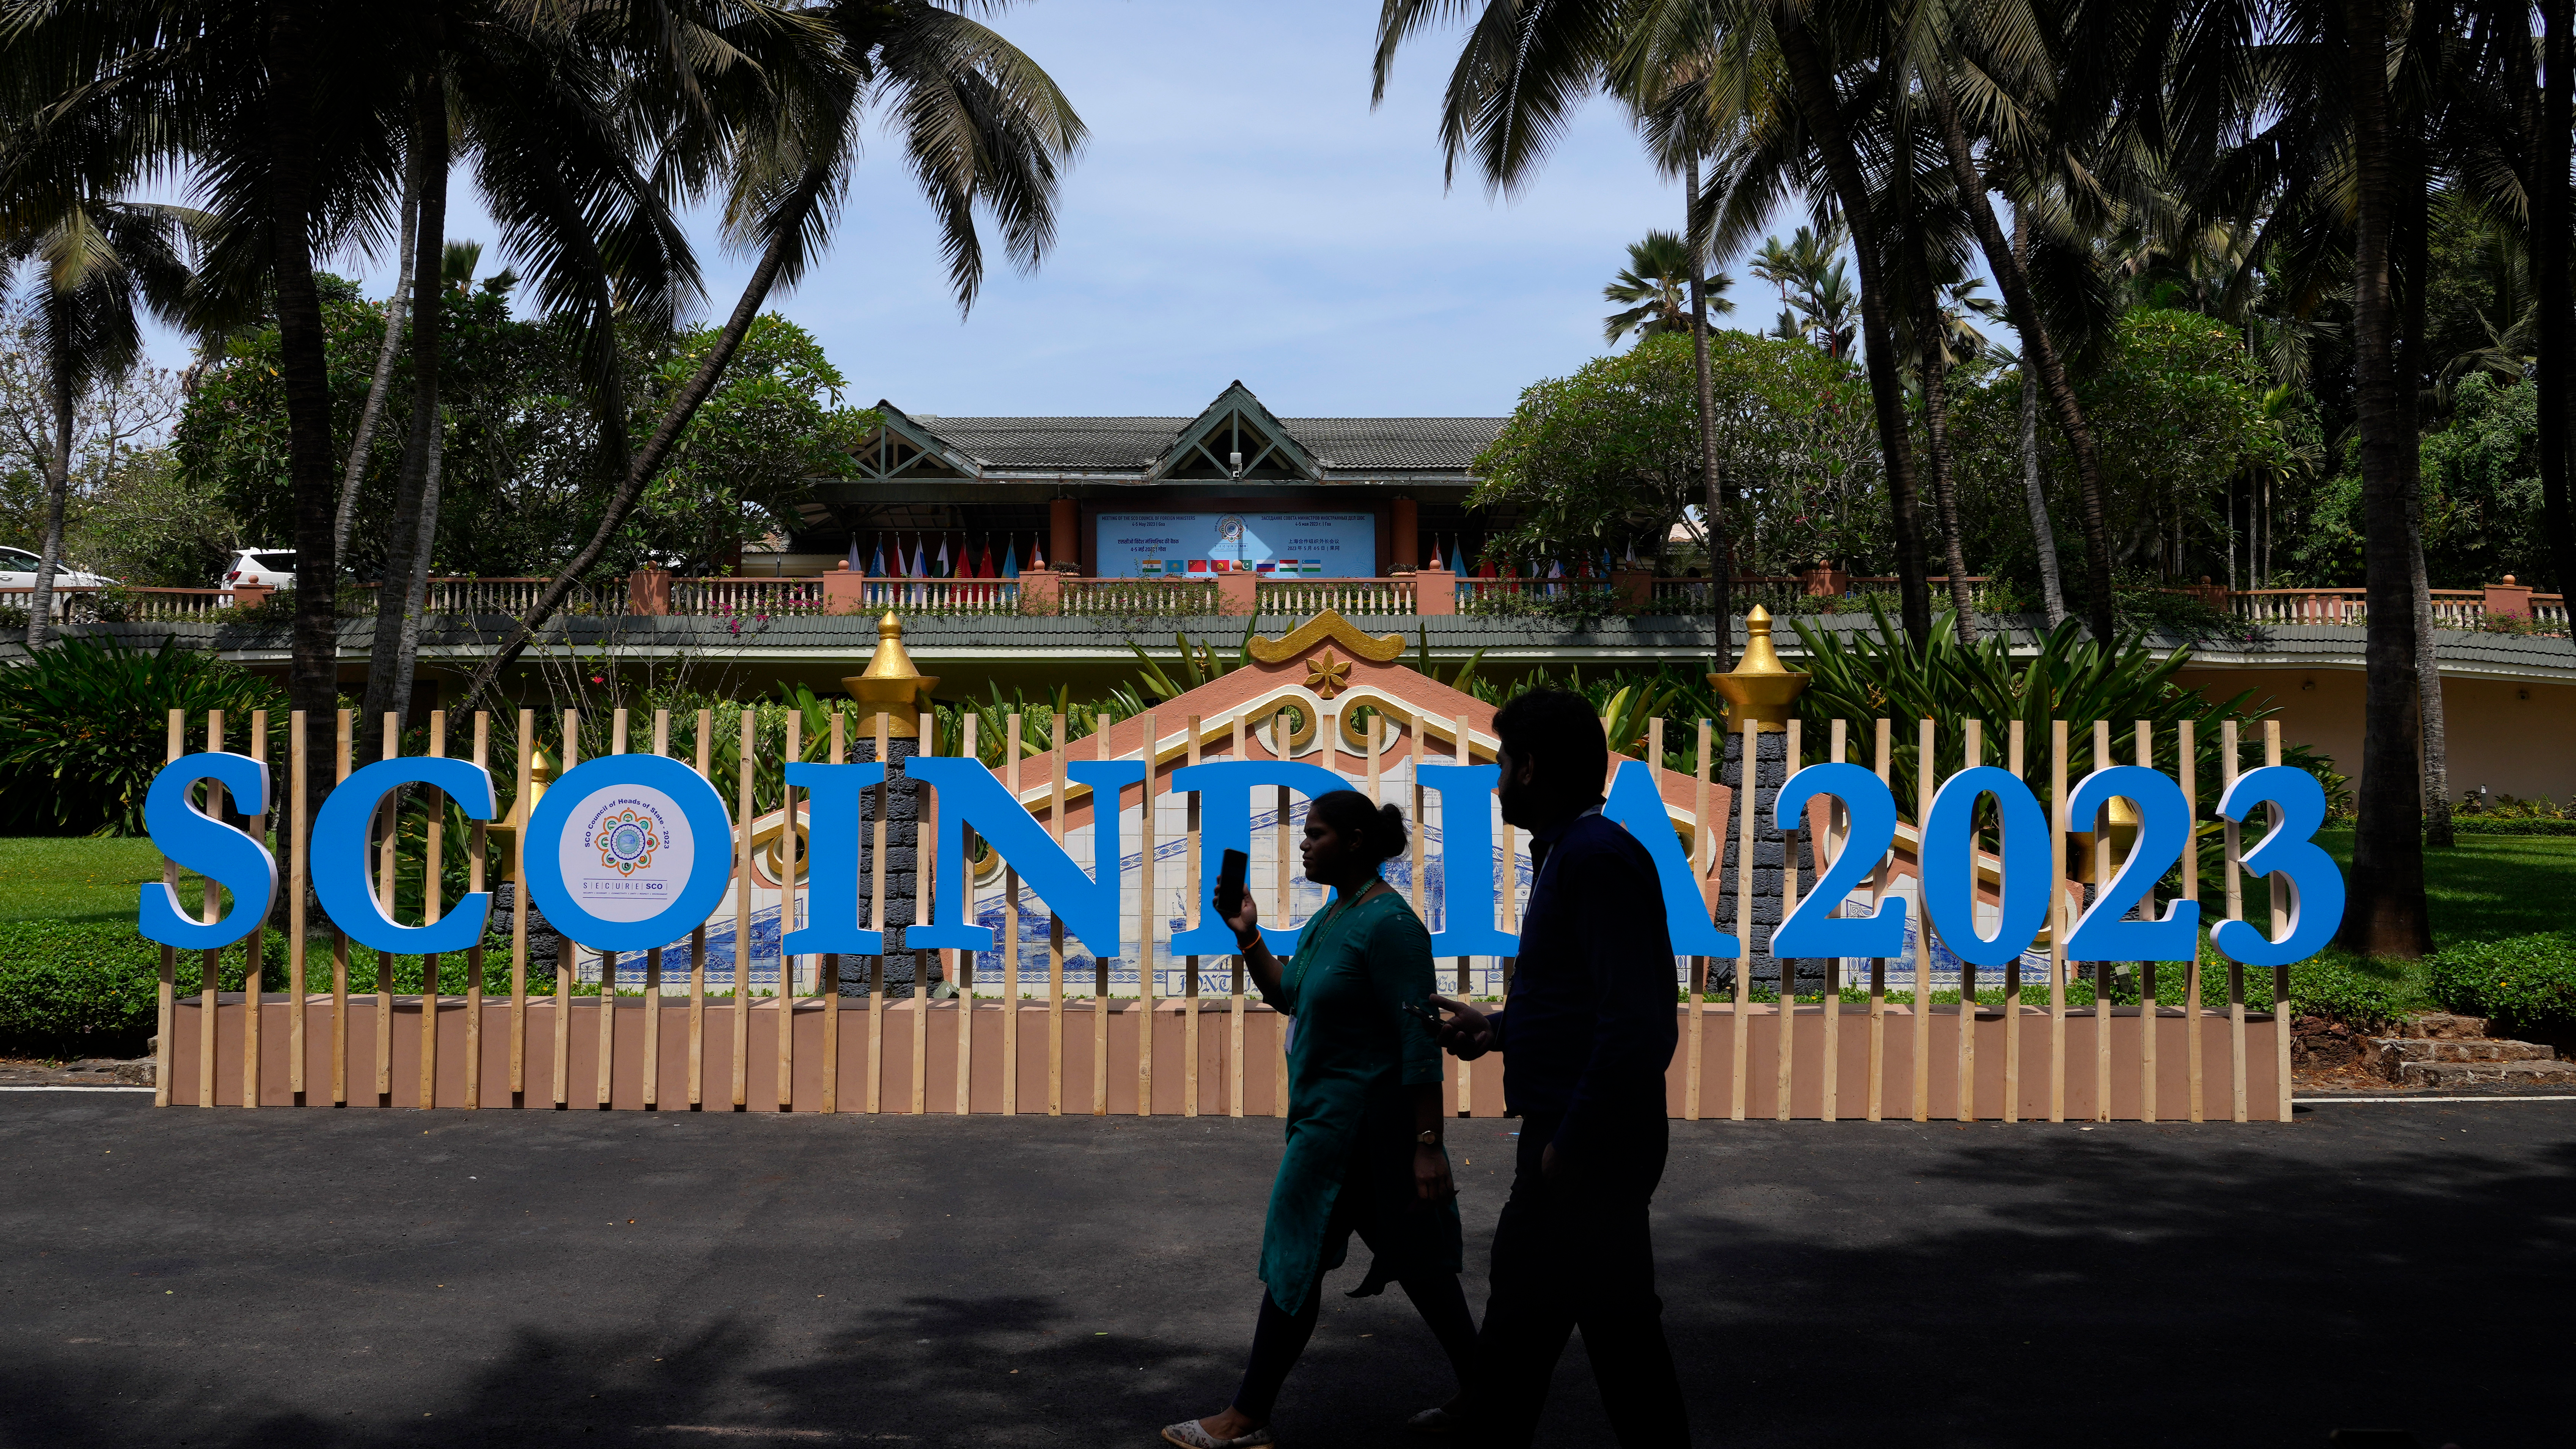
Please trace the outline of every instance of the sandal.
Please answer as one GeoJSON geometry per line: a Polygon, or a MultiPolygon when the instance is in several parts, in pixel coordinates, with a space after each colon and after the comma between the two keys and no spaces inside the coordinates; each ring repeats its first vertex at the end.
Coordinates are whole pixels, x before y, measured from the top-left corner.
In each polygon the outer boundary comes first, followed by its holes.
{"type": "Polygon", "coordinates": [[[1220,1440],[1205,1430],[1197,1419],[1188,1419],[1164,1427],[1161,1432],[1165,1441],[1182,1449],[1261,1449],[1276,1443],[1267,1425],[1240,1436],[1220,1440]]]}

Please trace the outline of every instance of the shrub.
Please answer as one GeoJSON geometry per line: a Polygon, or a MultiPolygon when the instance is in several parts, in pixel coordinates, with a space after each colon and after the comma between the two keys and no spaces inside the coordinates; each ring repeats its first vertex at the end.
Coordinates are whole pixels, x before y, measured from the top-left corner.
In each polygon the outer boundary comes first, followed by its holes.
{"type": "Polygon", "coordinates": [[[142,806],[153,776],[167,760],[167,711],[181,708],[190,718],[192,747],[201,746],[205,711],[223,709],[230,724],[232,747],[240,747],[254,709],[271,711],[271,759],[282,757],[288,705],[277,685],[211,655],[179,648],[169,639],[156,651],[137,650],[118,640],[75,636],[0,668],[0,803],[0,827],[19,833],[142,834],[142,806]]]}
{"type": "Polygon", "coordinates": [[[2464,815],[2453,817],[2452,824],[2455,833],[2466,835],[2515,836],[2576,836],[2576,819],[2530,818],[2498,818],[2487,816],[2464,815]]]}
{"type": "MultiPolygon", "coordinates": [[[[40,1056],[133,1056],[143,1053],[156,1025],[160,949],[125,922],[38,922],[0,924],[0,1054],[40,1056]]],[[[262,985],[265,993],[285,990],[289,960],[285,934],[272,929],[263,935],[262,985]]],[[[487,995],[508,995],[511,960],[506,937],[485,942],[483,986],[487,995]]],[[[181,951],[174,966],[174,992],[183,998],[202,991],[204,952],[181,951]]],[[[238,992],[244,987],[248,958],[243,943],[224,950],[217,972],[217,990],[238,992]]],[[[307,990],[328,991],[332,970],[327,938],[315,937],[307,948],[307,990]]],[[[352,947],[349,979],[353,994],[376,990],[377,957],[368,949],[352,947]]],[[[468,957],[461,952],[440,957],[440,993],[461,995],[467,987],[468,957]]],[[[394,957],[392,988],[398,995],[418,994],[422,985],[422,957],[394,957]]],[[[532,961],[528,989],[537,995],[553,993],[551,967],[532,961]]],[[[597,983],[583,983],[575,994],[596,995],[597,983]]]]}
{"type": "Polygon", "coordinates": [[[2498,1019],[2516,1026],[2548,1028],[2576,1025],[2576,932],[2553,932],[2489,942],[2465,943],[2444,947],[2432,961],[2429,990],[2436,1001],[2450,1011],[2498,1019]]]}

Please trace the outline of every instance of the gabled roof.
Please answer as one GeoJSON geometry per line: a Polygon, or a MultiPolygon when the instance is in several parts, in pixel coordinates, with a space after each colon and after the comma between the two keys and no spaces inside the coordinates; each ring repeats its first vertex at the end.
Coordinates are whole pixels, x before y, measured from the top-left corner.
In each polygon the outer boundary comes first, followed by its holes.
{"type": "Polygon", "coordinates": [[[1503,417],[1279,417],[1238,379],[1194,417],[1121,416],[975,417],[907,414],[888,401],[877,404],[887,422],[858,449],[866,478],[888,481],[935,478],[966,482],[1088,475],[1102,482],[1135,483],[1227,480],[1232,453],[1243,454],[1242,482],[1278,486],[1378,479],[1471,483],[1473,460],[1501,431],[1503,417]]]}

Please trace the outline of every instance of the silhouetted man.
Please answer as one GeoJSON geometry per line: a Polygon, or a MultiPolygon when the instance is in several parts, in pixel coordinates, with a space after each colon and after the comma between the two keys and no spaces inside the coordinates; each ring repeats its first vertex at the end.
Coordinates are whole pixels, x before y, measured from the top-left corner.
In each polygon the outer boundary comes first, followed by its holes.
{"type": "Polygon", "coordinates": [[[1545,689],[1513,699],[1495,716],[1503,819],[1530,831],[1535,871],[1505,1009],[1489,1013],[1447,998],[1441,1044],[1463,1060],[1502,1051],[1506,1102],[1521,1120],[1516,1174],[1493,1241],[1490,1294],[1458,1443],[1480,1446],[1528,1446],[1569,1331],[1579,1327],[1617,1439],[1624,1446],[1685,1446],[1688,1434],[1678,1382],[1661,1324],[1647,1211],[1668,1153],[1664,1075],[1676,1045],[1676,980],[1661,890],[1645,848],[1600,813],[1609,756],[1600,722],[1579,696],[1545,689]]]}

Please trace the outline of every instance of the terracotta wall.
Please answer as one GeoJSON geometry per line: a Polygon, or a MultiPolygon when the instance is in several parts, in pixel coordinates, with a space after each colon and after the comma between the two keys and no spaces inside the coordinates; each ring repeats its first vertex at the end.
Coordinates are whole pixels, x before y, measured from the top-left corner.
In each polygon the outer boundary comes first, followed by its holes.
{"type": "MultiPolygon", "coordinates": [[[[921,1023],[922,1103],[931,1115],[957,1111],[958,1004],[890,1002],[883,1018],[879,1111],[913,1112],[916,1023],[921,1023]]],[[[791,1067],[794,1111],[866,1112],[871,1074],[869,1013],[846,1002],[837,1014],[838,1051],[827,1058],[824,1002],[797,1002],[791,1067]]],[[[1969,1056],[1960,1054],[1958,1013],[1935,1008],[1925,1039],[1927,1116],[1957,1119],[1962,1073],[1973,1083],[1975,1118],[2003,1116],[2008,1022],[1996,1009],[1978,1013],[1969,1056]]],[[[663,1111],[689,1108],[689,1011],[680,997],[649,1013],[641,998],[620,998],[614,1011],[610,1108],[642,1109],[647,1017],[658,1017],[657,1101],[663,1111]]],[[[421,1107],[422,1020],[419,998],[397,998],[390,1023],[390,1094],[376,1094],[375,1000],[352,997],[345,1042],[349,1107],[421,1107]]],[[[476,1105],[498,1109],[554,1106],[556,1008],[552,998],[530,1000],[523,1099],[509,1092],[509,1001],[484,1000],[476,1105]]],[[[1713,1002],[1702,1007],[1696,1074],[1699,1118],[1733,1116],[1736,1051],[1732,1006],[1713,1002]]],[[[1831,1022],[1835,1117],[1855,1120],[1869,1113],[1870,1020],[1864,1007],[1844,1007],[1831,1022]]],[[[1153,1114],[1184,1115],[1190,1097],[1185,1002],[1165,999],[1154,1005],[1153,1114]]],[[[1789,1116],[1815,1119],[1824,1109],[1828,1021],[1822,1006],[1801,1006],[1792,1018],[1789,1116]]],[[[1200,1115],[1227,1114],[1238,1053],[1224,999],[1201,1001],[1197,1093],[1200,1115]]],[[[1757,1004],[1745,1019],[1745,1116],[1778,1116],[1781,1015],[1757,1004]]],[[[1243,1012],[1243,1113],[1275,1115],[1280,1016],[1256,1005],[1243,1012]]],[[[2155,1021],[2157,1117],[2185,1119],[2191,1098],[2190,1021],[2170,1008],[2155,1021]]],[[[1882,1026],[1880,1113],[1890,1120],[1912,1116],[1916,1022],[1904,1007],[1889,1007],[1882,1026]]],[[[970,1109],[998,1114],[1005,1100],[1002,1002],[981,1001],[973,1014],[970,1109]]],[[[1095,1028],[1089,1002],[1068,1002],[1063,1017],[1062,1109],[1068,1116],[1093,1113],[1095,1028]]],[[[1127,999],[1111,1003],[1105,1094],[1110,1115],[1136,1113],[1138,1031],[1147,1014],[1127,999]]],[[[467,1007],[463,998],[439,999],[432,1105],[467,1106],[467,1007]]],[[[574,1110],[598,1110],[598,998],[576,998],[569,1017],[565,1102],[574,1110]]],[[[1044,1003],[1021,1004],[1016,1098],[1021,1114],[1048,1112],[1050,1015],[1044,1003]]],[[[297,1106],[290,1082],[291,1000],[276,993],[261,1000],[261,1105],[297,1106]]],[[[2133,1009],[2111,1016],[2111,1116],[2138,1119],[2144,1101],[2141,1019],[2133,1009]]],[[[2047,1120],[2051,1109],[2050,1016],[2025,1009],[2016,1099],[2021,1120],[2047,1120]]],[[[778,1111],[777,1007],[763,1001],[750,1012],[744,1095],[748,1111],[778,1111]]],[[[2090,1120],[2098,1097],[2094,1016],[2071,1011],[2065,1022],[2064,1115],[2090,1120]]],[[[2234,1059],[2227,1017],[2211,1011],[2199,1017],[2202,1110],[2209,1121],[2230,1118],[2234,1059]]],[[[2244,1031],[2248,1118],[2278,1119],[2277,1046],[2270,1017],[2252,1016],[2244,1031]]],[[[732,1006],[709,1002],[703,1036],[701,1101],[712,1111],[732,1106],[732,1006]]],[[[193,997],[176,1003],[170,1069],[174,1104],[200,1103],[202,1008],[193,997]]],[[[218,998],[213,1104],[243,1102],[243,998],[218,998]]],[[[305,1105],[332,1104],[333,1044],[328,997],[307,1000],[305,1105]]],[[[1504,1116],[1501,1060],[1451,1065],[1447,1095],[1454,1111],[1463,1085],[1476,1117],[1504,1116]]],[[[1666,1079],[1671,1114],[1692,1117],[1693,1053],[1686,1005],[1680,1044],[1666,1079]]]]}

